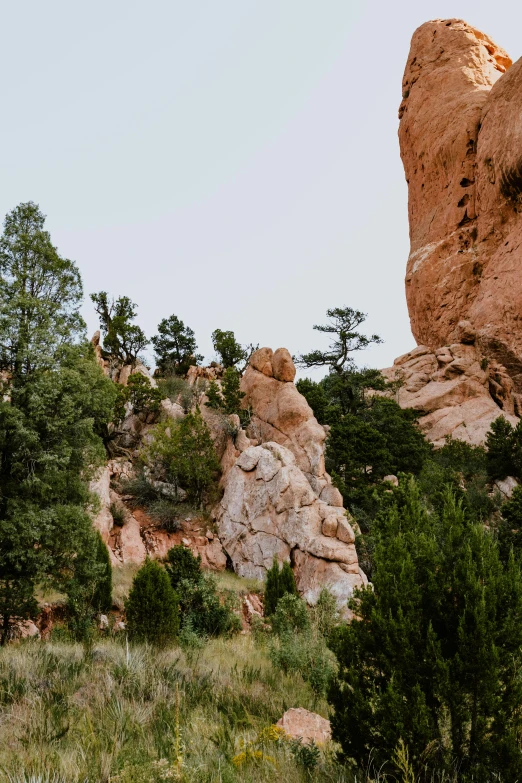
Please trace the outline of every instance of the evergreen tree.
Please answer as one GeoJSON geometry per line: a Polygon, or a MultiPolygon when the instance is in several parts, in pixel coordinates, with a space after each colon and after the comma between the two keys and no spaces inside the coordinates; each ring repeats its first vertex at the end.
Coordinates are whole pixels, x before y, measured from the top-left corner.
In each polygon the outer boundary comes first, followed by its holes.
{"type": "Polygon", "coordinates": [[[222,387],[224,406],[224,411],[228,414],[239,414],[241,410],[241,400],[245,397],[245,393],[240,390],[240,376],[238,371],[234,367],[226,368],[223,378],[222,387]]]}
{"type": "Polygon", "coordinates": [[[79,313],[82,295],[82,283],[77,267],[73,262],[61,257],[52,243],[48,232],[44,230],[45,217],[34,202],[20,204],[5,217],[3,234],[0,240],[0,369],[8,372],[15,387],[34,371],[52,367],[56,350],[62,345],[83,334],[85,325],[79,313]]]}
{"type": "Polygon", "coordinates": [[[198,584],[202,578],[201,559],[201,555],[195,556],[190,549],[181,544],[170,548],[167,554],[167,561],[165,567],[173,588],[177,591],[181,581],[186,580],[194,584],[198,584]]]}
{"type": "Polygon", "coordinates": [[[106,352],[124,364],[135,364],[141,351],[145,348],[148,342],[142,329],[137,325],[132,323],[136,316],[137,306],[131,301],[129,297],[123,296],[110,300],[107,292],[103,291],[90,295],[100,319],[100,325],[104,336],[103,345],[106,352]]]}
{"type": "Polygon", "coordinates": [[[233,331],[224,331],[217,329],[212,333],[212,340],[214,349],[219,355],[222,364],[225,369],[230,368],[234,368],[240,361],[244,361],[247,356],[247,350],[242,347],[236,340],[233,331]]]}
{"type": "Polygon", "coordinates": [[[486,438],[487,456],[487,470],[491,479],[505,479],[508,475],[518,478],[522,478],[522,427],[519,421],[515,428],[501,415],[492,424],[486,438]]]}
{"type": "Polygon", "coordinates": [[[127,385],[125,397],[130,401],[134,412],[137,414],[142,413],[158,413],[163,395],[159,389],[152,386],[150,380],[146,376],[141,373],[134,373],[130,375],[127,385]]]}
{"type": "Polygon", "coordinates": [[[359,333],[358,328],[366,319],[366,315],[360,311],[348,307],[327,309],[327,316],[330,322],[325,325],[314,325],[314,330],[335,336],[328,350],[316,350],[298,357],[298,363],[305,367],[327,366],[335,373],[341,373],[353,367],[353,361],[352,354],[366,348],[373,343],[382,343],[381,338],[377,335],[366,336],[359,333]]]}
{"type": "Polygon", "coordinates": [[[114,385],[96,364],[92,347],[87,343],[73,344],[83,331],[83,322],[78,314],[82,291],[80,276],[74,264],[60,257],[44,228],[44,218],[35,204],[20,204],[6,219],[4,233],[0,241],[0,349],[2,368],[7,371],[0,399],[0,642],[5,644],[15,623],[30,616],[35,610],[34,594],[37,584],[45,582],[72,594],[86,573],[85,564],[94,551],[96,542],[91,520],[86,510],[90,500],[88,482],[94,468],[103,461],[105,454],[100,436],[111,417],[116,396],[114,385]]]}
{"type": "Polygon", "coordinates": [[[94,594],[92,600],[92,605],[95,610],[101,612],[107,612],[111,610],[112,606],[112,569],[109,551],[99,532],[96,537],[97,541],[96,554],[96,561],[100,568],[101,573],[97,577],[95,584],[94,594]]]}
{"type": "Polygon", "coordinates": [[[125,605],[128,633],[132,640],[148,642],[157,646],[164,646],[176,638],[179,627],[179,601],[165,570],[155,560],[147,560],[135,576],[129,595],[125,605]]]}
{"type": "Polygon", "coordinates": [[[289,563],[285,562],[281,569],[275,557],[274,558],[272,567],[268,570],[265,582],[264,597],[264,606],[265,616],[272,616],[276,610],[278,602],[282,596],[287,594],[298,595],[293,572],[289,563]]]}
{"type": "Polygon", "coordinates": [[[504,566],[493,536],[480,525],[469,520],[451,495],[447,496],[442,515],[429,514],[421,502],[417,488],[412,481],[402,493],[401,503],[395,502],[375,521],[377,542],[374,560],[373,589],[362,590],[351,603],[358,620],[337,630],[333,646],[340,664],[339,678],[330,691],[330,701],[335,711],[332,721],[334,739],[341,744],[345,757],[353,759],[360,769],[366,768],[370,755],[376,768],[385,770],[400,742],[404,742],[416,775],[459,769],[459,780],[490,781],[496,774],[507,780],[516,780],[522,773],[520,742],[522,734],[522,685],[518,673],[521,665],[522,625],[522,575],[512,555],[504,566]]]}
{"type": "Polygon", "coordinates": [[[164,374],[185,375],[191,365],[197,365],[204,357],[197,353],[197,346],[194,331],[183,323],[177,316],[172,315],[167,319],[163,319],[158,326],[158,334],[152,338],[154,348],[159,370],[164,374]]]}
{"type": "Polygon", "coordinates": [[[215,380],[212,380],[209,385],[206,391],[207,400],[205,403],[206,406],[215,410],[222,410],[224,406],[224,402],[219,385],[215,380]]]}

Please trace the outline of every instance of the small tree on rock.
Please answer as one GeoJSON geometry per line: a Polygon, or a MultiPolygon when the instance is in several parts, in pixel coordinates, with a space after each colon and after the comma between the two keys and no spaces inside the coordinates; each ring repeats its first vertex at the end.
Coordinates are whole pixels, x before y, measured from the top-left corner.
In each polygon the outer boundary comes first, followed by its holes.
{"type": "Polygon", "coordinates": [[[216,329],[212,335],[212,340],[214,349],[219,356],[222,364],[225,369],[235,367],[240,361],[244,361],[247,356],[247,349],[243,348],[236,340],[233,332],[216,329]]]}
{"type": "Polygon", "coordinates": [[[176,638],[179,628],[179,602],[166,571],[155,560],[147,560],[135,576],[132,587],[125,605],[128,633],[132,640],[148,642],[157,646],[164,646],[176,638]]]}
{"type": "Polygon", "coordinates": [[[352,354],[366,348],[371,344],[381,343],[382,339],[377,335],[366,336],[359,333],[358,328],[366,319],[366,314],[348,307],[327,309],[327,317],[331,320],[325,325],[313,325],[314,330],[324,333],[334,335],[333,341],[330,345],[328,351],[316,350],[298,357],[298,362],[301,366],[306,367],[326,366],[336,373],[341,373],[353,366],[352,354]]]}
{"type": "Polygon", "coordinates": [[[101,329],[104,337],[103,346],[108,353],[124,364],[135,364],[141,351],[145,348],[148,342],[142,329],[137,325],[132,323],[136,316],[137,307],[129,297],[121,296],[117,299],[109,300],[108,292],[102,291],[90,295],[99,316],[101,329]]]}
{"type": "Polygon", "coordinates": [[[152,342],[159,369],[163,374],[185,375],[191,365],[196,365],[203,359],[202,355],[197,353],[197,346],[194,331],[175,315],[172,315],[168,318],[162,320],[158,326],[158,334],[152,338],[152,342]]]}

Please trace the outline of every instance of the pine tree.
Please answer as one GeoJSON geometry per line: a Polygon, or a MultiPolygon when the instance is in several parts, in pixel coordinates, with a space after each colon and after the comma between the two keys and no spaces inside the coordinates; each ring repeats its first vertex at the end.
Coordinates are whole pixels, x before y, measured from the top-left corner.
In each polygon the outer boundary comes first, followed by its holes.
{"type": "Polygon", "coordinates": [[[281,569],[275,557],[272,566],[267,572],[264,593],[264,606],[265,616],[272,616],[276,610],[279,599],[285,594],[298,595],[297,589],[293,572],[289,563],[285,562],[281,569]]]}
{"type": "Polygon", "coordinates": [[[487,465],[488,475],[493,479],[504,479],[509,475],[516,476],[516,471],[514,460],[514,427],[503,416],[499,416],[492,423],[486,438],[487,456],[487,465]]]}
{"type": "Polygon", "coordinates": [[[110,301],[107,292],[103,291],[90,295],[99,316],[101,328],[104,336],[104,348],[109,354],[125,364],[135,364],[140,353],[149,343],[142,329],[137,325],[132,323],[136,316],[137,306],[129,297],[121,296],[110,301]]]}
{"type": "Polygon", "coordinates": [[[267,617],[274,615],[280,595],[279,580],[280,582],[280,568],[275,556],[271,567],[267,572],[264,590],[264,612],[267,617]]]}
{"type": "Polygon", "coordinates": [[[279,587],[281,595],[280,597],[285,594],[298,595],[294,574],[290,565],[286,560],[282,566],[279,581],[279,587]]]}
{"type": "Polygon", "coordinates": [[[148,642],[157,646],[164,646],[176,638],[179,627],[179,602],[166,571],[155,560],[147,560],[135,576],[129,595],[125,605],[128,633],[132,640],[148,642]]]}
{"type": "Polygon", "coordinates": [[[201,556],[194,556],[190,549],[181,544],[171,548],[167,554],[166,570],[171,582],[173,589],[177,590],[179,585],[182,580],[187,580],[195,584],[199,583],[202,577],[201,556]]]}
{"type": "Polygon", "coordinates": [[[197,351],[197,346],[194,331],[175,315],[171,315],[168,319],[163,319],[158,326],[158,334],[152,339],[159,370],[165,374],[185,375],[191,365],[197,365],[203,358],[197,351]]]}
{"type": "Polygon", "coordinates": [[[99,612],[109,612],[112,606],[112,569],[109,551],[100,534],[98,532],[97,537],[96,560],[101,572],[97,579],[94,595],[92,599],[92,605],[95,610],[99,612]]]}
{"type": "Polygon", "coordinates": [[[512,554],[503,566],[494,537],[481,525],[470,521],[452,495],[448,493],[441,515],[426,512],[416,486],[412,481],[396,502],[374,522],[378,542],[374,556],[373,589],[362,590],[351,603],[358,620],[337,630],[333,646],[340,664],[339,676],[328,697],[335,711],[332,720],[333,738],[341,744],[345,757],[354,759],[360,769],[366,768],[370,755],[376,768],[386,768],[400,742],[404,742],[416,775],[459,768],[459,780],[485,783],[497,775],[513,781],[522,775],[522,755],[520,751],[522,685],[517,673],[522,663],[522,574],[512,554]]]}

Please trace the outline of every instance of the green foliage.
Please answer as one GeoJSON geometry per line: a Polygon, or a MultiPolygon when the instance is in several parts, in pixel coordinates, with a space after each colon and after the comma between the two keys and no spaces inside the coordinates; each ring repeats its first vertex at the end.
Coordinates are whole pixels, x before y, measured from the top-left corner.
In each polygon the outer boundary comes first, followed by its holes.
{"type": "Polygon", "coordinates": [[[281,637],[287,634],[291,634],[308,631],[311,625],[308,609],[305,602],[297,595],[289,593],[285,593],[278,601],[276,610],[271,618],[271,625],[274,632],[281,637]]]}
{"type": "Polygon", "coordinates": [[[270,646],[270,657],[274,665],[286,672],[298,672],[309,683],[316,694],[325,694],[330,683],[337,670],[335,656],[327,647],[325,640],[317,627],[312,625],[306,603],[298,595],[286,594],[279,599],[276,610],[271,619],[272,628],[276,636],[270,646]]]}
{"type": "Polygon", "coordinates": [[[244,361],[247,356],[247,351],[236,340],[233,331],[225,331],[217,329],[212,333],[212,341],[214,349],[221,359],[221,363],[225,369],[234,368],[240,361],[244,361]]]}
{"type": "Polygon", "coordinates": [[[221,389],[216,381],[211,381],[206,393],[208,399],[205,404],[209,407],[227,414],[241,414],[241,400],[245,397],[245,393],[240,390],[240,376],[238,371],[234,367],[230,367],[224,371],[221,389]]]}
{"type": "Polygon", "coordinates": [[[155,560],[147,560],[135,576],[130,593],[125,605],[128,633],[131,640],[146,641],[157,646],[164,646],[176,638],[179,627],[179,601],[165,570],[155,560]]]}
{"type": "Polygon", "coordinates": [[[96,541],[91,521],[85,510],[90,500],[87,483],[93,468],[104,459],[103,443],[97,433],[105,426],[111,414],[115,397],[114,386],[95,364],[90,346],[65,346],[55,355],[56,368],[33,373],[11,390],[11,401],[0,401],[0,577],[0,603],[3,620],[3,641],[8,637],[10,627],[16,618],[29,616],[35,608],[31,596],[38,581],[47,580],[59,589],[66,590],[76,583],[75,574],[83,561],[82,550],[91,551],[96,541]]]}
{"type": "Polygon", "coordinates": [[[115,525],[119,526],[123,525],[126,519],[126,513],[125,508],[122,503],[116,502],[112,502],[109,507],[112,518],[115,525]]]}
{"type": "Polygon", "coordinates": [[[522,731],[520,666],[522,637],[522,573],[512,557],[503,565],[493,536],[481,525],[470,520],[449,492],[441,513],[427,512],[413,479],[375,522],[376,547],[374,555],[373,589],[361,590],[351,604],[359,620],[336,630],[333,646],[340,664],[339,677],[330,690],[330,701],[335,711],[332,721],[334,739],[340,743],[346,758],[352,758],[362,770],[371,754],[377,768],[386,764],[403,739],[416,775],[449,772],[455,763],[459,770],[459,780],[489,781],[496,773],[514,781],[522,772],[519,738],[522,731]]]}
{"type": "Polygon", "coordinates": [[[99,533],[97,534],[96,561],[100,566],[101,573],[97,576],[94,593],[92,600],[92,605],[95,610],[101,612],[107,612],[111,610],[112,606],[112,570],[110,557],[107,545],[104,542],[99,533]]]}
{"type": "Polygon", "coordinates": [[[191,365],[197,365],[204,357],[197,353],[197,346],[193,330],[186,326],[176,315],[172,315],[167,319],[163,319],[158,326],[158,334],[152,338],[152,342],[159,369],[163,374],[168,375],[172,374],[181,376],[185,375],[191,365]]]}
{"type": "Polygon", "coordinates": [[[326,366],[336,373],[341,373],[353,368],[353,359],[351,354],[367,348],[370,344],[383,342],[378,335],[365,336],[359,333],[358,328],[366,319],[366,315],[360,311],[348,307],[327,309],[327,316],[329,323],[325,325],[314,325],[314,330],[335,336],[327,351],[316,350],[298,357],[298,363],[305,367],[326,366]]]}
{"type": "Polygon", "coordinates": [[[305,743],[300,739],[292,740],[290,745],[292,753],[297,763],[307,771],[315,770],[318,765],[320,757],[320,750],[313,740],[305,743]]]}
{"type": "Polygon", "coordinates": [[[158,413],[160,409],[160,405],[163,395],[159,388],[155,388],[150,384],[150,379],[141,373],[134,373],[130,375],[126,389],[127,394],[127,398],[131,403],[133,409],[136,414],[145,413],[145,414],[158,413]]]}
{"type": "Polygon", "coordinates": [[[217,636],[227,633],[235,632],[240,629],[239,617],[233,612],[234,602],[231,593],[227,592],[221,597],[218,591],[216,583],[212,576],[201,571],[201,556],[194,556],[191,550],[180,544],[169,550],[165,567],[173,587],[179,596],[181,620],[187,639],[193,634],[201,636],[217,636]]]}
{"type": "Polygon", "coordinates": [[[486,438],[487,456],[487,470],[491,479],[504,479],[509,475],[518,479],[522,479],[522,426],[520,421],[514,428],[503,416],[499,416],[492,424],[486,438]]]}
{"type": "Polygon", "coordinates": [[[172,484],[176,489],[180,487],[186,491],[188,502],[201,506],[206,495],[212,486],[219,472],[219,464],[210,432],[198,409],[193,413],[188,413],[179,423],[170,422],[157,425],[152,431],[152,440],[142,453],[142,459],[146,465],[160,477],[172,484]]]}
{"type": "Polygon", "coordinates": [[[15,386],[35,371],[53,368],[56,351],[65,343],[69,342],[83,333],[85,325],[79,313],[82,296],[82,283],[77,267],[73,262],[62,258],[52,244],[49,233],[44,230],[45,217],[34,202],[21,203],[5,217],[3,234],[0,240],[0,369],[9,372],[15,386]]]}
{"type": "Polygon", "coordinates": [[[199,584],[202,578],[201,555],[195,556],[190,549],[181,544],[173,547],[168,551],[166,563],[165,567],[173,587],[177,591],[182,580],[188,581],[194,584],[199,584]]]}
{"type": "Polygon", "coordinates": [[[197,398],[198,388],[197,384],[191,385],[182,377],[174,375],[167,375],[166,377],[158,379],[158,387],[164,396],[181,405],[185,413],[188,413],[194,405],[197,398]]]}
{"type": "Polygon", "coordinates": [[[499,548],[502,559],[504,563],[508,562],[512,549],[518,561],[522,552],[522,486],[516,486],[513,491],[511,498],[504,503],[501,508],[501,519],[497,527],[497,532],[499,548]]]}
{"type": "Polygon", "coordinates": [[[276,559],[274,558],[273,565],[267,572],[264,593],[264,610],[267,617],[273,615],[276,610],[279,599],[287,593],[293,595],[297,595],[297,589],[292,569],[288,563],[284,563],[281,569],[276,559]]]}
{"type": "Polygon", "coordinates": [[[142,329],[137,325],[132,323],[136,316],[137,306],[131,301],[129,297],[123,296],[110,300],[107,292],[102,291],[90,295],[99,317],[101,329],[103,334],[103,344],[105,351],[125,364],[135,364],[141,351],[145,348],[148,342],[142,329]]]}

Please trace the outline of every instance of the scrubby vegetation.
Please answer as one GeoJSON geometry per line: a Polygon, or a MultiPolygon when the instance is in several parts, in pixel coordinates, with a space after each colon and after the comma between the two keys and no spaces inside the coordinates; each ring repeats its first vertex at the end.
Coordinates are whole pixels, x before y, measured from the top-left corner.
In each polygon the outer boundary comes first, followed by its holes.
{"type": "MultiPolygon", "coordinates": [[[[85,341],[80,274],[73,262],[61,257],[44,229],[44,217],[34,203],[21,204],[7,216],[0,241],[0,781],[316,781],[396,780],[485,782],[522,779],[522,487],[503,497],[494,482],[522,478],[522,428],[500,418],[493,424],[484,449],[451,440],[436,451],[426,442],[411,411],[405,411],[393,399],[395,387],[374,369],[356,367],[352,356],[380,338],[359,333],[365,314],[347,307],[328,310],[329,324],[313,328],[332,336],[327,350],[315,350],[300,357],[303,367],[324,367],[328,371],[322,381],[298,380],[298,387],[327,431],[326,463],[357,529],[358,560],[373,583],[349,601],[352,620],[324,589],[313,608],[298,595],[291,564],[274,562],[264,585],[264,617],[254,611],[248,629],[241,610],[248,591],[259,593],[263,586],[227,573],[217,576],[202,572],[201,561],[182,545],[171,548],[164,562],[148,559],[142,567],[125,566],[112,571],[108,549],[91,523],[98,506],[88,484],[108,456],[121,455],[133,471],[117,485],[131,508],[144,508],[159,525],[175,532],[183,509],[196,510],[206,522],[218,497],[220,472],[215,443],[206,420],[249,423],[239,380],[252,347],[239,344],[231,331],[215,330],[211,337],[222,368],[213,365],[215,381],[193,380],[200,361],[194,332],[174,315],[161,321],[152,340],[157,360],[157,388],[143,366],[139,354],[150,341],[136,323],[137,306],[125,295],[112,300],[105,291],[91,297],[100,318],[104,348],[85,341]],[[292,705],[308,708],[332,719],[333,743],[320,748],[288,738],[273,724],[292,705]],[[43,594],[59,602],[50,639],[14,641],[27,620],[36,619],[43,594]],[[165,418],[166,397],[181,419],[165,418]]],[[[113,500],[107,510],[120,528],[127,520],[127,506],[113,500]]]]}

